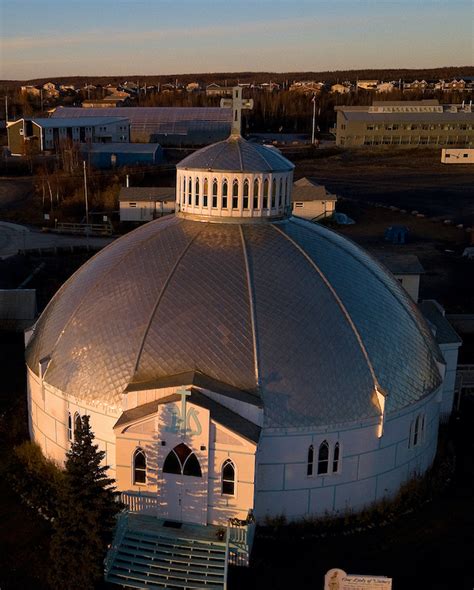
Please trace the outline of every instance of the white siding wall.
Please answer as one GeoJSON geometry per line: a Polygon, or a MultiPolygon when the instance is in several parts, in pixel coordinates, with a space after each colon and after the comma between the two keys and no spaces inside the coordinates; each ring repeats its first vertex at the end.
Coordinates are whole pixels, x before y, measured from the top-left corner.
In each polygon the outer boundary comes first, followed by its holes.
{"type": "Polygon", "coordinates": [[[377,500],[395,495],[401,485],[415,473],[423,473],[431,465],[436,452],[440,406],[436,392],[428,398],[397,414],[387,417],[383,437],[377,438],[377,423],[363,425],[359,424],[343,429],[327,429],[304,434],[296,433],[262,433],[257,454],[256,515],[258,519],[284,514],[289,520],[306,516],[360,509],[377,500]],[[325,440],[330,444],[329,471],[335,442],[340,444],[339,470],[336,474],[317,475],[317,461],[319,445],[325,440]],[[425,431],[423,441],[415,447],[409,445],[411,426],[418,414],[425,414],[425,431]],[[307,456],[310,443],[314,445],[314,464],[312,477],[307,475],[307,456]]]}

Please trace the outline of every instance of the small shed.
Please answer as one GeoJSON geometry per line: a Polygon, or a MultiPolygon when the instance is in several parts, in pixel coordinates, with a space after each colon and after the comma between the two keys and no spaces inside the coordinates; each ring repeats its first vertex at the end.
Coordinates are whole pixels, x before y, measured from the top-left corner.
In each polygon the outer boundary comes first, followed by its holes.
{"type": "Polygon", "coordinates": [[[94,143],[92,144],[85,144],[80,148],[84,156],[93,166],[103,169],[123,166],[152,165],[160,164],[163,160],[163,151],[159,143],[94,143]]]}
{"type": "Polygon", "coordinates": [[[122,187],[119,195],[120,213],[120,221],[133,222],[147,222],[162,216],[166,214],[173,213],[175,209],[175,187],[122,187]]]}
{"type": "Polygon", "coordinates": [[[382,263],[386,266],[405,289],[414,301],[418,301],[419,294],[420,278],[425,271],[420,261],[416,255],[410,254],[376,253],[376,255],[382,263]]]}
{"type": "Polygon", "coordinates": [[[337,196],[332,194],[327,191],[325,186],[319,184],[311,179],[304,177],[294,183],[292,192],[293,210],[294,215],[310,220],[314,220],[332,216],[335,211],[337,196]]]}

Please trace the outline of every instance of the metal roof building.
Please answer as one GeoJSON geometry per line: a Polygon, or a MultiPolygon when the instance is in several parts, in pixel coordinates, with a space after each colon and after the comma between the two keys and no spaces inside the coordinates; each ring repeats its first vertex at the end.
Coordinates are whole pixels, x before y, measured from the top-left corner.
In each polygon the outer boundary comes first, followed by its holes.
{"type": "Polygon", "coordinates": [[[125,117],[129,119],[131,127],[131,142],[150,142],[159,143],[164,146],[197,146],[204,145],[225,139],[229,134],[231,126],[231,109],[216,107],[141,107],[99,108],[59,107],[52,114],[53,119],[61,118],[104,117],[125,117]]]}

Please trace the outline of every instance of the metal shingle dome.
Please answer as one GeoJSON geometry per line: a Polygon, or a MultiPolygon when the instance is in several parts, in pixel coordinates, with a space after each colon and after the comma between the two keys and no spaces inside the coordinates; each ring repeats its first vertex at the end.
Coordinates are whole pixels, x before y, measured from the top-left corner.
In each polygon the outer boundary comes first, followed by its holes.
{"type": "Polygon", "coordinates": [[[188,372],[198,372],[213,380],[262,398],[266,427],[293,428],[345,423],[381,415],[374,390],[379,387],[386,396],[385,412],[395,412],[427,396],[442,383],[437,363],[441,355],[432,335],[417,308],[394,278],[374,259],[350,241],[325,228],[295,218],[264,224],[222,224],[188,220],[178,216],[169,216],[147,224],[115,241],[87,262],[61,288],[41,315],[27,348],[27,365],[38,375],[41,360],[49,359],[43,378],[50,385],[71,396],[99,404],[121,405],[121,397],[130,385],[149,382],[188,372]]]}
{"type": "Polygon", "coordinates": [[[231,136],[228,139],[205,147],[184,158],[177,166],[178,169],[243,172],[264,172],[278,172],[291,171],[295,166],[275,149],[247,141],[240,136],[231,136]]]}

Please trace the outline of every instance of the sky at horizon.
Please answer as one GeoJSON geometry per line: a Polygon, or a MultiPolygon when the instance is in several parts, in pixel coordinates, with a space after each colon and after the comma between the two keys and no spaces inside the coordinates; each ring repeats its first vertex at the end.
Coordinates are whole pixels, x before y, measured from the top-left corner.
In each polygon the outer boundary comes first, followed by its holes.
{"type": "Polygon", "coordinates": [[[159,75],[213,72],[264,71],[277,72],[393,68],[424,68],[473,65],[474,61],[473,31],[474,19],[474,3],[469,0],[253,0],[82,0],[0,0],[0,78],[21,80],[41,77],[119,75],[159,75]]]}

